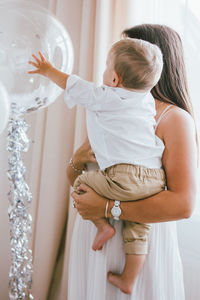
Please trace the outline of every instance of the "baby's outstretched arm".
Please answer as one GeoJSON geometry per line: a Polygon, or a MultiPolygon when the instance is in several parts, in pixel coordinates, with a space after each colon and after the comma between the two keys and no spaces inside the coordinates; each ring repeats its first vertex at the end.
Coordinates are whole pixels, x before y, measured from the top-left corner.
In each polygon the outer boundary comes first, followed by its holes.
{"type": "Polygon", "coordinates": [[[45,59],[45,58],[40,51],[39,54],[40,58],[39,58],[33,54],[32,57],[33,57],[35,61],[29,61],[28,63],[36,67],[36,70],[30,71],[27,73],[32,74],[40,74],[48,78],[54,82],[59,86],[64,89],[66,88],[67,78],[68,80],[69,75],[60,71],[53,67],[49,61],[45,59]]]}

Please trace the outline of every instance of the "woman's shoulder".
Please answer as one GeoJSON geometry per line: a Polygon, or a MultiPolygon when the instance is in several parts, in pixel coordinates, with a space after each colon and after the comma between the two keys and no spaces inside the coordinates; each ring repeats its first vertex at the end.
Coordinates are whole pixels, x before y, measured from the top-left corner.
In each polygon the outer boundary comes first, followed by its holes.
{"type": "Polygon", "coordinates": [[[188,112],[183,109],[176,106],[177,105],[172,105],[166,104],[162,111],[167,111],[162,115],[162,112],[161,113],[162,117],[159,123],[156,134],[161,138],[164,140],[166,136],[176,136],[180,134],[188,134],[195,133],[196,129],[195,128],[195,123],[193,118],[188,112]]]}
{"type": "Polygon", "coordinates": [[[173,127],[175,126],[181,125],[184,126],[190,126],[194,127],[194,120],[190,113],[189,113],[185,110],[179,107],[171,104],[167,112],[163,117],[163,124],[164,124],[168,127],[174,126],[172,127],[175,129],[177,127],[173,127]]]}

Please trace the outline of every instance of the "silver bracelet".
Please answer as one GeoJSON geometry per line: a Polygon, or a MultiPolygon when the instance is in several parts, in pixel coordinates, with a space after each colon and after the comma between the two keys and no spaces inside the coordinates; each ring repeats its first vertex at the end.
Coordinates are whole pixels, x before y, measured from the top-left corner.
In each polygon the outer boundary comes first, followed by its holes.
{"type": "Polygon", "coordinates": [[[108,218],[108,211],[109,201],[108,199],[106,204],[105,211],[105,218],[108,218]]]}
{"type": "Polygon", "coordinates": [[[74,166],[72,158],[70,158],[69,164],[70,166],[74,171],[78,173],[82,173],[85,169],[86,168],[80,169],[79,169],[74,166]]]}

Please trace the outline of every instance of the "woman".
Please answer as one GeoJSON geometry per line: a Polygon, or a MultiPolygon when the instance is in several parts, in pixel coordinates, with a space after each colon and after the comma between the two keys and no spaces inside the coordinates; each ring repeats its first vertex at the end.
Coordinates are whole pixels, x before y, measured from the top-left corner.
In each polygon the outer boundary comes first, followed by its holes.
{"type": "MultiPolygon", "coordinates": [[[[192,108],[188,92],[184,63],[182,46],[180,38],[174,30],[166,26],[145,24],[147,25],[137,26],[123,32],[124,37],[137,38],[145,40],[158,45],[163,53],[164,65],[161,78],[157,85],[152,89],[152,94],[155,98],[157,115],[156,119],[157,123],[156,134],[165,146],[162,161],[166,173],[168,189],[144,200],[132,202],[121,202],[121,212],[120,219],[144,223],[153,223],[149,238],[149,253],[143,269],[135,282],[132,295],[125,295],[107,281],[106,272],[120,273],[123,266],[123,257],[121,234],[121,222],[115,220],[116,235],[104,246],[103,250],[96,253],[90,249],[95,233],[95,229],[92,223],[83,220],[77,215],[71,247],[69,282],[69,300],[94,300],[123,300],[127,299],[142,300],[184,300],[184,294],[182,270],[178,247],[175,222],[163,223],[168,221],[172,221],[189,217],[192,213],[196,191],[196,172],[197,162],[195,128],[192,116],[192,108]]],[[[80,188],[85,191],[85,194],[79,195],[73,191],[72,195],[75,202],[75,206],[83,219],[93,220],[105,216],[105,210],[107,199],[102,198],[87,186],[81,184],[80,188]]],[[[67,169],[68,178],[72,184],[87,162],[95,160],[89,145],[86,141],[81,148],[75,153],[70,164],[67,169]]],[[[108,217],[112,218],[111,212],[114,202],[110,200],[107,210],[108,217]]]]}

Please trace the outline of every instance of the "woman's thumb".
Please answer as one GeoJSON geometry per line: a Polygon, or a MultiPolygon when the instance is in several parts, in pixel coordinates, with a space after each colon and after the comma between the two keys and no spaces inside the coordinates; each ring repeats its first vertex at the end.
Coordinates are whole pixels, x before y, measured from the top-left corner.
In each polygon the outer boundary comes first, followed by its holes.
{"type": "Polygon", "coordinates": [[[77,189],[77,190],[85,192],[88,192],[89,191],[89,187],[88,186],[84,184],[80,184],[77,189]]]}

